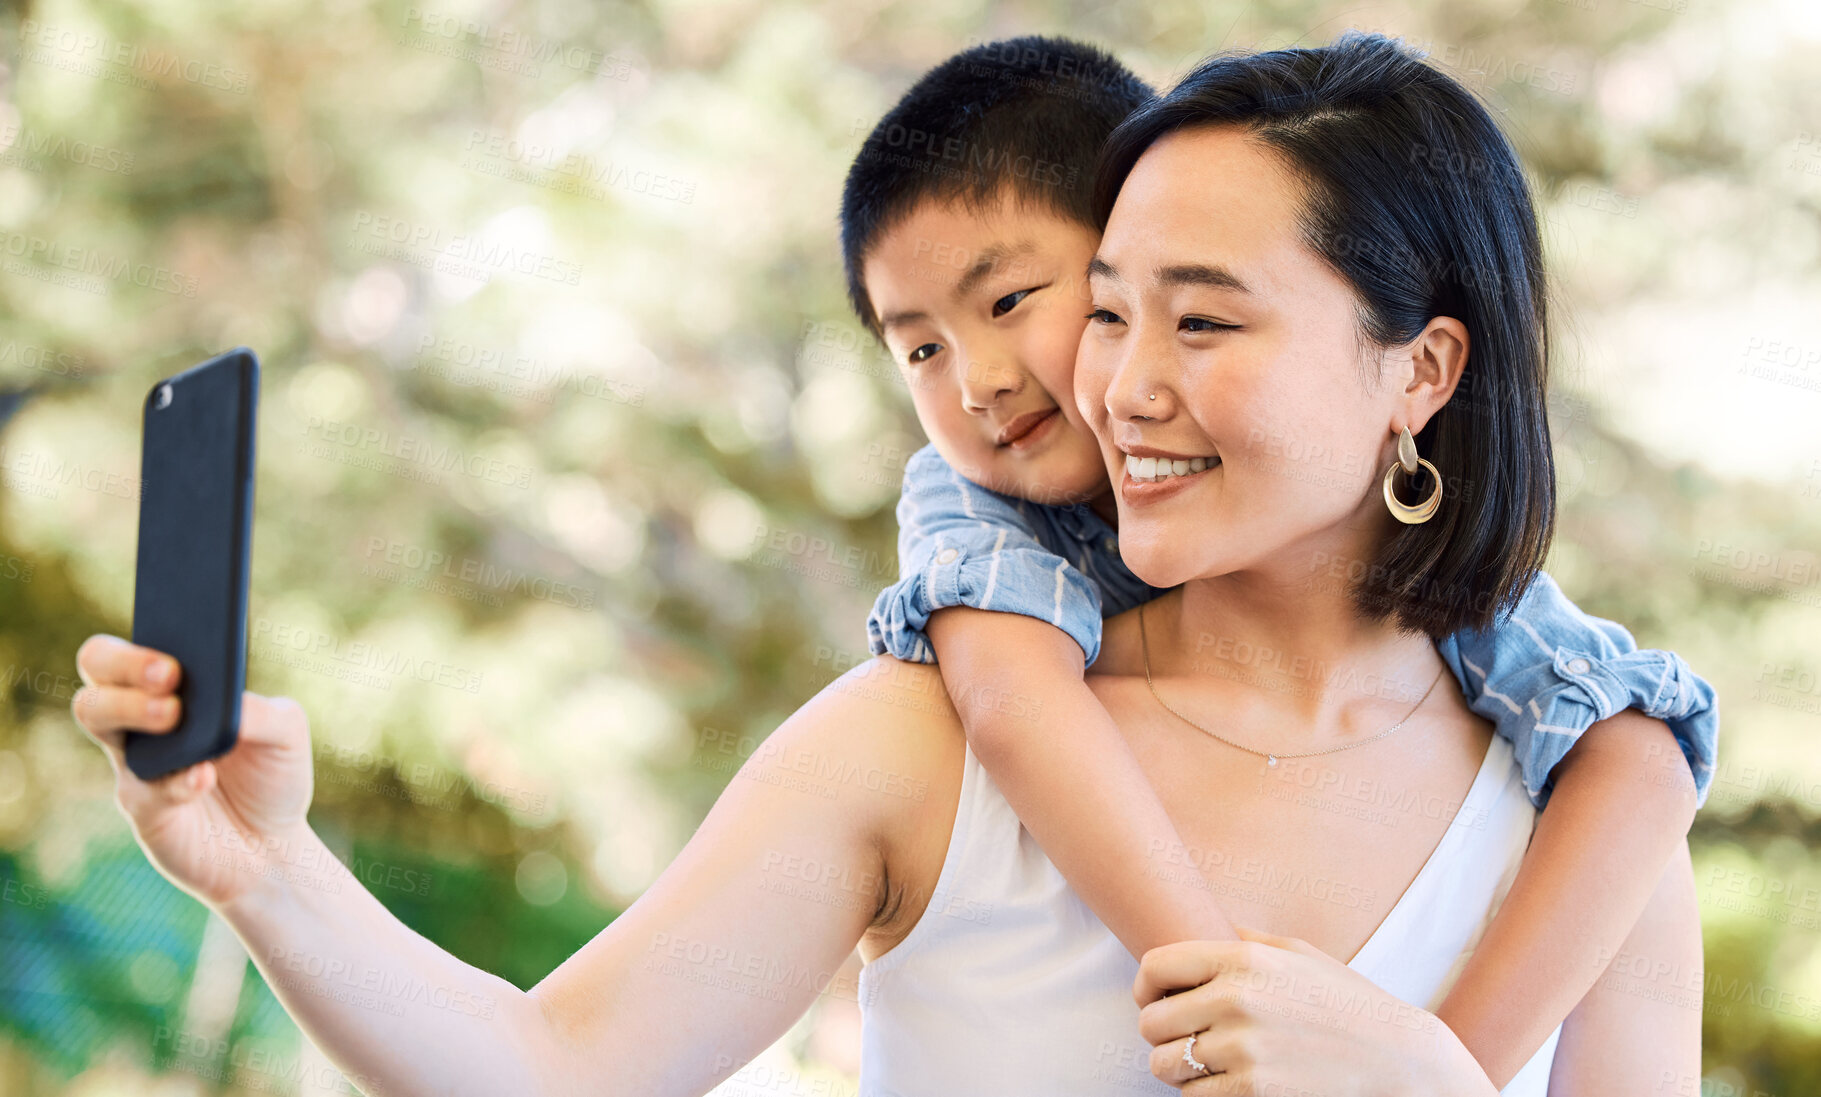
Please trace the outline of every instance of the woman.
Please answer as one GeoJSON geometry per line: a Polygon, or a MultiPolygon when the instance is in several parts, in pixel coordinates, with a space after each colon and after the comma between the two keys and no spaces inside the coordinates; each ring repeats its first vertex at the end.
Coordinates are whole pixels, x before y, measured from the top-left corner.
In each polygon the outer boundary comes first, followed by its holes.
{"type": "MultiPolygon", "coordinates": [[[[1223,891],[1223,907],[1267,934],[1238,945],[1191,941],[1152,951],[1141,968],[1065,887],[973,759],[934,668],[878,660],[844,675],[785,723],[743,767],[677,860],[629,910],[528,993],[460,962],[406,929],[338,865],[304,821],[311,791],[308,728],[295,702],[247,695],[240,743],[230,755],[148,786],[121,765],[121,727],[168,727],[169,659],[106,636],[84,643],[76,717],[115,760],[119,802],[153,863],[232,925],[293,1018],[355,1083],[376,1092],[701,1093],[768,1045],[823,991],[856,944],[863,952],[867,1092],[1038,1094],[1151,1091],[1483,1094],[1494,1089],[1457,1040],[1429,1012],[1508,886],[1534,818],[1503,743],[1467,711],[1427,638],[1397,629],[1407,613],[1427,627],[1471,599],[1498,598],[1535,566],[1549,518],[1540,354],[1523,352],[1541,317],[1526,295],[1534,253],[1484,255],[1512,283],[1477,299],[1485,313],[1398,315],[1348,263],[1421,284],[1411,262],[1442,253],[1312,231],[1334,200],[1325,180],[1272,141],[1270,96],[1235,106],[1230,78],[1312,84],[1311,69],[1347,63],[1395,116],[1412,75],[1387,44],[1370,42],[1215,63],[1122,132],[1109,157],[1107,232],[1093,270],[1095,320],[1082,344],[1076,389],[1120,490],[1121,542],[1135,571],[1181,590],[1109,623],[1093,681],[1189,846],[1151,852],[1157,872],[1191,861],[1223,891]],[[1463,504],[1416,542],[1394,528],[1377,482],[1406,426],[1461,490],[1463,504]],[[1231,653],[1267,649],[1398,689],[1316,691],[1231,653]],[[1130,452],[1219,457],[1210,471],[1142,487],[1123,475],[1130,452]],[[1333,778],[1392,792],[1370,820],[1307,798],[1333,778]],[[1446,409],[1470,351],[1499,394],[1454,420],[1446,409]],[[1360,459],[1309,477],[1294,459],[1312,438],[1360,459]],[[1365,585],[1334,582],[1334,562],[1373,561],[1365,585]],[[1539,467],[1471,471],[1471,453],[1539,467]],[[1411,544],[1441,546],[1435,559],[1404,559],[1411,544]]],[[[1585,1000],[1513,1085],[1636,1092],[1698,1064],[1698,1023],[1647,995],[1605,989],[1585,1000]]],[[[1699,965],[1692,879],[1683,855],[1626,946],[1656,963],[1699,965]]],[[[1291,132],[1372,114],[1316,99],[1278,128],[1291,132]]],[[[1497,218],[1496,201],[1463,207],[1497,218]]],[[[1374,179],[1388,205],[1402,192],[1374,179]]]]}

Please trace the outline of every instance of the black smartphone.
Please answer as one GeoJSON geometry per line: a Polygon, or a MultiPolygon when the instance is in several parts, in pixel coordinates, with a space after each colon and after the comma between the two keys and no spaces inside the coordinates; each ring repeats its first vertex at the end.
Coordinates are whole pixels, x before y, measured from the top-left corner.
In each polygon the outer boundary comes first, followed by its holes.
{"type": "Polygon", "coordinates": [[[132,641],[171,655],[180,663],[181,721],[171,733],[128,732],[123,742],[128,768],[147,781],[230,751],[237,741],[244,668],[253,503],[259,365],[254,351],[240,346],[154,385],[148,393],[143,408],[143,447],[132,641]]]}

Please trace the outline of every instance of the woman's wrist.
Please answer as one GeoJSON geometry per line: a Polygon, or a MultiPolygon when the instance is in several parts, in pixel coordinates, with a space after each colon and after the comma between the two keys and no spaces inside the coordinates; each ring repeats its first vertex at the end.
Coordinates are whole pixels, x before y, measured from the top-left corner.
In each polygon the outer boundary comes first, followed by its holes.
{"type": "Polygon", "coordinates": [[[279,833],[255,838],[226,831],[211,836],[212,857],[217,867],[230,870],[236,884],[225,897],[207,904],[233,928],[260,917],[280,903],[294,903],[299,889],[334,895],[346,888],[362,886],[306,822],[301,821],[279,833]]]}

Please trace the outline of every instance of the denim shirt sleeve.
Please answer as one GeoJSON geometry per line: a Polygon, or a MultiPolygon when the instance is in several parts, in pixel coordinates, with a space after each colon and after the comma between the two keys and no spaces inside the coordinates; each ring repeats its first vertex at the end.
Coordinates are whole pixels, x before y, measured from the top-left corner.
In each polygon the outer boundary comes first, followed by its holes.
{"type": "Polygon", "coordinates": [[[1552,792],[1552,770],[1589,726],[1631,706],[1669,725],[1694,776],[1698,806],[1705,803],[1712,781],[1717,748],[1718,718],[1715,690],[1673,652],[1638,648],[1631,634],[1618,623],[1588,615],[1567,599],[1547,572],[1538,572],[1520,602],[1488,631],[1463,630],[1436,643],[1439,652],[1462,683],[1471,710],[1497,723],[1497,732],[1512,741],[1527,791],[1540,810],[1552,792]]]}
{"type": "Polygon", "coordinates": [[[1022,614],[1057,625],[1079,643],[1089,664],[1097,657],[1102,625],[1100,592],[1081,571],[1043,545],[1028,509],[1037,506],[981,487],[962,477],[929,445],[908,460],[898,508],[900,579],[879,594],[867,623],[869,651],[915,662],[937,662],[925,632],[929,618],[938,609],[959,606],[1022,614]]]}

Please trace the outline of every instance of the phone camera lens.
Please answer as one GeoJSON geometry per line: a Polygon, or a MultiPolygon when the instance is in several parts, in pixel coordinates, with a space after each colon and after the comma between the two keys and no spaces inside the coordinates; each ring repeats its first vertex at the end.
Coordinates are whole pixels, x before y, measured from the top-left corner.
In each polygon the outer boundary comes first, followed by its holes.
{"type": "Polygon", "coordinates": [[[162,410],[170,405],[174,396],[172,387],[168,382],[160,385],[156,393],[154,404],[155,409],[162,410]]]}

